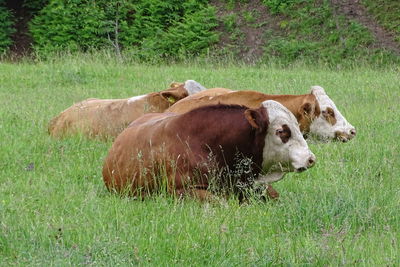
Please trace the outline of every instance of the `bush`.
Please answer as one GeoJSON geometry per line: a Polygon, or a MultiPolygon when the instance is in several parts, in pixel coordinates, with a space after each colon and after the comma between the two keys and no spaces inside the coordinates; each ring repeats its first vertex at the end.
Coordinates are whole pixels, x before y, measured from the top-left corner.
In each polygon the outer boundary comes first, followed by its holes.
{"type": "Polygon", "coordinates": [[[203,53],[210,45],[218,40],[218,35],[212,30],[217,27],[215,9],[209,6],[206,1],[182,0],[126,0],[112,1],[100,0],[96,1],[86,0],[53,0],[31,21],[30,28],[34,41],[34,48],[40,53],[45,53],[63,50],[76,51],[112,47],[116,49],[127,48],[138,51],[143,59],[147,59],[155,57],[174,57],[191,54],[196,55],[203,53]]]}
{"type": "Polygon", "coordinates": [[[103,10],[96,2],[88,0],[53,0],[34,17],[30,24],[30,29],[34,42],[34,47],[37,51],[46,53],[63,50],[77,51],[78,50],[86,50],[90,48],[99,48],[105,45],[104,33],[105,31],[105,14],[103,10]]]}
{"type": "Polygon", "coordinates": [[[5,6],[5,0],[0,0],[0,54],[3,54],[8,50],[12,43],[11,35],[16,31],[13,27],[14,23],[14,18],[11,12],[5,6]]]}
{"type": "Polygon", "coordinates": [[[31,14],[36,14],[41,10],[48,4],[50,0],[25,0],[23,3],[23,8],[26,8],[29,12],[31,14]]]}
{"type": "Polygon", "coordinates": [[[181,22],[176,23],[164,31],[158,31],[155,35],[144,38],[141,46],[143,53],[141,54],[145,57],[152,58],[160,55],[163,57],[174,57],[183,58],[189,56],[197,56],[205,53],[211,44],[218,42],[218,35],[211,30],[217,26],[216,17],[208,14],[215,14],[215,9],[211,7],[185,15],[181,22]]]}

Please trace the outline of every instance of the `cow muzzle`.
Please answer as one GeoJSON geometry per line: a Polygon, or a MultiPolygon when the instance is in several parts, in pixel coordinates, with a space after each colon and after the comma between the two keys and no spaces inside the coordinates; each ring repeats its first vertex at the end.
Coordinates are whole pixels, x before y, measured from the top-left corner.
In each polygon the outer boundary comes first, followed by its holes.
{"type": "Polygon", "coordinates": [[[310,168],[314,166],[316,161],[316,158],[314,154],[311,154],[311,155],[307,160],[305,164],[306,165],[298,168],[295,168],[295,172],[299,172],[298,173],[305,171],[310,168]]]}
{"type": "Polygon", "coordinates": [[[343,142],[347,142],[356,136],[356,132],[355,128],[351,128],[348,133],[346,132],[337,131],[335,132],[335,136],[336,140],[343,142]]]}

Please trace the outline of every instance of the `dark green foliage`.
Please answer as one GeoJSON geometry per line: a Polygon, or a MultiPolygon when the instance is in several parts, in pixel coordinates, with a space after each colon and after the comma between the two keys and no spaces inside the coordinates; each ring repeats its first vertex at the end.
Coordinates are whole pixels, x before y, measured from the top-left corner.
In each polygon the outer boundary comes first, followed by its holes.
{"type": "Polygon", "coordinates": [[[170,57],[201,54],[219,39],[213,30],[217,25],[216,20],[215,9],[209,6],[206,1],[188,0],[184,1],[176,0],[160,1],[152,0],[127,0],[111,1],[101,0],[97,1],[83,0],[52,0],[33,20],[30,28],[35,42],[34,46],[37,51],[46,53],[66,49],[72,51],[112,47],[118,50],[122,48],[137,51],[141,58],[170,57]]]}
{"type": "Polygon", "coordinates": [[[6,52],[12,43],[11,36],[15,31],[13,27],[14,22],[14,18],[11,12],[5,6],[5,0],[0,0],[0,54],[2,54],[6,52]]]}
{"type": "Polygon", "coordinates": [[[181,22],[177,22],[166,31],[157,33],[158,38],[146,38],[142,44],[142,48],[148,52],[151,51],[149,56],[154,57],[156,52],[166,57],[173,56],[178,56],[180,57],[204,54],[210,46],[212,44],[218,42],[218,34],[212,31],[217,25],[215,16],[210,14],[215,14],[215,9],[211,7],[206,8],[186,15],[181,22]]]}
{"type": "Polygon", "coordinates": [[[28,10],[30,14],[35,14],[37,13],[45,7],[50,1],[51,0],[25,0],[23,3],[23,7],[27,9],[28,10]]]}
{"type": "Polygon", "coordinates": [[[277,32],[268,32],[266,36],[267,43],[265,50],[265,58],[278,57],[284,62],[290,62],[300,59],[305,59],[313,61],[320,61],[335,64],[347,59],[352,59],[362,57],[366,58],[370,56],[369,46],[374,40],[371,34],[365,27],[354,21],[350,21],[341,16],[335,15],[329,1],[326,0],[317,2],[312,0],[264,0],[264,2],[272,13],[280,14],[282,18],[279,24],[281,31],[277,32]]]}
{"type": "Polygon", "coordinates": [[[195,1],[191,0],[187,1],[159,1],[143,0],[134,6],[134,16],[128,18],[122,27],[121,36],[121,42],[124,47],[133,47],[139,50],[140,58],[147,59],[158,57],[181,57],[189,55],[198,55],[203,53],[212,44],[218,41],[218,37],[216,33],[213,29],[217,26],[215,10],[213,7],[206,5],[206,1],[195,1]]]}
{"type": "Polygon", "coordinates": [[[272,14],[285,13],[285,11],[297,3],[302,2],[301,0],[264,0],[262,1],[269,9],[269,10],[272,14]]]}
{"type": "Polygon", "coordinates": [[[106,40],[104,37],[106,26],[105,12],[96,2],[88,0],[53,0],[46,7],[42,9],[36,17],[31,21],[30,28],[34,41],[34,45],[38,52],[51,52],[66,49],[72,51],[81,50],[86,50],[90,48],[99,48],[104,46],[106,40]]]}
{"type": "MultiPolygon", "coordinates": [[[[241,48],[246,46],[246,25],[264,30],[250,34],[263,35],[265,40],[263,62],[277,59],[284,64],[299,60],[311,62],[320,61],[334,65],[347,60],[360,59],[373,62],[400,61],[399,57],[375,48],[371,48],[375,41],[371,33],[364,26],[337,13],[329,0],[262,0],[260,5],[265,4],[270,14],[263,14],[252,8],[254,3],[247,0],[224,0],[222,5],[228,12],[224,14],[222,9],[221,17],[217,20],[216,9],[210,5],[208,0],[91,0],[26,0],[22,2],[28,16],[33,18],[29,24],[29,33],[33,38],[34,49],[38,56],[46,56],[65,51],[76,52],[102,49],[115,52],[119,59],[128,54],[132,60],[156,61],[167,59],[181,59],[194,56],[215,55],[234,55],[235,59],[243,52],[241,48]],[[221,36],[223,41],[216,52],[214,46],[221,36]]],[[[396,40],[400,42],[400,15],[400,5],[398,0],[362,0],[362,2],[381,24],[394,34],[396,40]]],[[[5,0],[0,0],[0,53],[5,53],[12,43],[11,36],[15,31],[13,15],[5,6],[5,0]]],[[[220,9],[222,4],[214,2],[220,9]]]]}

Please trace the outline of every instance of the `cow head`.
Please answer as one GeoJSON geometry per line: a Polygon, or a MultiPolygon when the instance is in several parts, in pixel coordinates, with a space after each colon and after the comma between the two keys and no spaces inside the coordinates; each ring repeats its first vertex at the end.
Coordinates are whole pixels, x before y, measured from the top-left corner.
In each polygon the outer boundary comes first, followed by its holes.
{"type": "Polygon", "coordinates": [[[161,97],[168,101],[171,104],[173,104],[179,100],[196,93],[206,89],[206,88],[201,85],[195,81],[193,80],[188,80],[184,83],[180,83],[176,82],[171,83],[169,88],[161,92],[160,93],[161,97]]]}
{"type": "Polygon", "coordinates": [[[353,138],[356,134],[355,128],[349,123],[347,121],[337,108],[333,101],[331,100],[322,87],[318,86],[313,86],[311,89],[311,94],[315,95],[319,104],[321,110],[321,114],[313,121],[310,127],[310,132],[315,134],[323,138],[330,139],[336,139],[341,141],[346,142],[353,138]]]}
{"type": "Polygon", "coordinates": [[[316,159],[314,154],[310,150],[300,131],[298,123],[294,115],[285,107],[276,101],[268,100],[261,103],[267,109],[269,120],[269,124],[267,132],[263,154],[263,170],[274,168],[279,168],[279,171],[287,172],[288,171],[294,171],[301,172],[313,166],[316,159]]]}

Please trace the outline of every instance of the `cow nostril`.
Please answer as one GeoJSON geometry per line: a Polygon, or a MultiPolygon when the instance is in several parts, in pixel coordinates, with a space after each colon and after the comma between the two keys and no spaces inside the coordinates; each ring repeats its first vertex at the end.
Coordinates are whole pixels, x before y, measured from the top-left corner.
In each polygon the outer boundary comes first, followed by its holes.
{"type": "Polygon", "coordinates": [[[308,168],[304,167],[300,167],[302,168],[298,168],[297,167],[296,172],[302,172],[306,170],[308,168]]]}
{"type": "Polygon", "coordinates": [[[350,134],[353,136],[357,135],[356,134],[356,130],[355,129],[351,129],[353,130],[350,130],[350,134]]]}
{"type": "Polygon", "coordinates": [[[314,164],[315,160],[311,158],[308,160],[309,166],[310,166],[314,164]]]}

